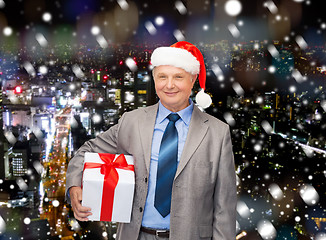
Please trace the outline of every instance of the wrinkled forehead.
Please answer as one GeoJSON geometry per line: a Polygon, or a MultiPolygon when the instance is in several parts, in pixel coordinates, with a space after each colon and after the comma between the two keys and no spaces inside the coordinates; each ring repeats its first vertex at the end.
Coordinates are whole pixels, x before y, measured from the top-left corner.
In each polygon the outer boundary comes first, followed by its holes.
{"type": "Polygon", "coordinates": [[[172,72],[170,73],[175,72],[185,73],[192,74],[186,71],[182,68],[169,65],[161,65],[159,66],[154,67],[152,71],[159,72],[172,72]]]}
{"type": "Polygon", "coordinates": [[[181,75],[192,80],[196,80],[198,75],[196,74],[192,74],[184,70],[184,69],[168,65],[163,65],[155,67],[152,70],[152,74],[153,78],[158,77],[162,75],[170,75],[172,76],[181,75]]]}

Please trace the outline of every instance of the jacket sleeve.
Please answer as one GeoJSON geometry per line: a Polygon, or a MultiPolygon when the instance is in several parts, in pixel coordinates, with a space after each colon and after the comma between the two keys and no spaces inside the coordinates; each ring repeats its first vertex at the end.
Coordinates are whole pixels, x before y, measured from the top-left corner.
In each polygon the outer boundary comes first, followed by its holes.
{"type": "Polygon", "coordinates": [[[84,157],[85,152],[107,153],[111,153],[116,154],[117,144],[117,139],[119,127],[124,115],[123,115],[119,121],[119,123],[113,126],[103,133],[99,134],[97,137],[86,142],[80,147],[73,158],[69,162],[66,174],[66,186],[65,195],[66,199],[70,204],[70,200],[68,192],[69,188],[73,186],[81,186],[84,157]]]}
{"type": "Polygon", "coordinates": [[[222,142],[222,148],[220,157],[220,161],[218,169],[218,175],[216,184],[215,188],[214,199],[214,210],[213,233],[213,240],[232,240],[236,239],[236,206],[237,202],[236,181],[235,168],[230,131],[227,127],[222,142]]]}

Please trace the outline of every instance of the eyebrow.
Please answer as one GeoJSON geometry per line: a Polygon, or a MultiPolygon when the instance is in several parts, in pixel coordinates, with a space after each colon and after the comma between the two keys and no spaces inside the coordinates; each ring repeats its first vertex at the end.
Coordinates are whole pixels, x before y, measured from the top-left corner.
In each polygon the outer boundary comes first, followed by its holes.
{"type": "MultiPolygon", "coordinates": [[[[172,76],[175,77],[179,76],[184,77],[186,76],[186,73],[182,72],[175,72],[177,73],[172,73],[172,76]]],[[[158,77],[170,75],[168,73],[164,72],[158,72],[154,74],[158,77]]]]}
{"type": "Polygon", "coordinates": [[[173,74],[174,77],[178,76],[185,77],[187,75],[184,73],[177,73],[173,74]]]}
{"type": "Polygon", "coordinates": [[[156,74],[158,75],[156,76],[160,76],[167,75],[167,74],[160,72],[156,74]]]}
{"type": "MultiPolygon", "coordinates": [[[[185,75],[185,73],[181,72],[177,72],[172,74],[173,76],[178,75],[185,75]]],[[[157,75],[169,75],[167,73],[163,72],[158,72],[157,75]]]]}

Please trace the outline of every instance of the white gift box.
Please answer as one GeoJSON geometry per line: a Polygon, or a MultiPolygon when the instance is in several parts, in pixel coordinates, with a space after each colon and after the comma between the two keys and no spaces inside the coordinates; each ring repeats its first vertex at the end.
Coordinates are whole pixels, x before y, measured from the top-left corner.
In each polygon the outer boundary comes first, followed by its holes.
{"type": "Polygon", "coordinates": [[[82,188],[82,205],[91,208],[92,215],[88,217],[89,220],[98,221],[108,221],[129,223],[130,222],[133,199],[134,194],[135,178],[133,166],[134,162],[133,157],[130,155],[116,154],[116,155],[104,153],[90,153],[86,152],[84,159],[84,166],[82,188]],[[110,163],[105,163],[104,158],[109,159],[111,158],[110,163]]]}

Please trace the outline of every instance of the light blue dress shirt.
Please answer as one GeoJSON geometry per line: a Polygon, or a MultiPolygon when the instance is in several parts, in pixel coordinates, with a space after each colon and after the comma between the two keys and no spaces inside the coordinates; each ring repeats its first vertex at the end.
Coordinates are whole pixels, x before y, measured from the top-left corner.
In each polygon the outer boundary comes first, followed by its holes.
{"type": "MultiPolygon", "coordinates": [[[[155,123],[152,143],[151,152],[151,156],[149,178],[149,185],[147,197],[145,205],[143,217],[142,222],[142,226],[155,229],[170,229],[170,214],[163,218],[154,206],[157,170],[159,150],[160,148],[162,138],[169,121],[166,117],[172,112],[167,109],[159,102],[158,112],[155,123]]],[[[189,126],[193,110],[193,104],[192,100],[189,100],[190,105],[186,108],[178,112],[180,118],[175,124],[178,134],[178,161],[179,163],[184,146],[189,128],[189,126]]]]}

